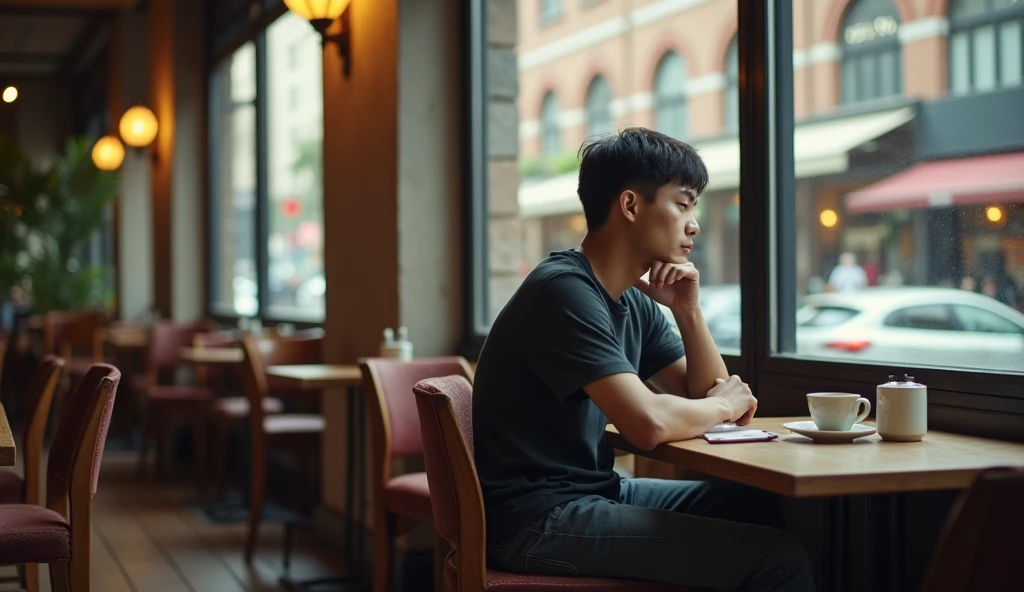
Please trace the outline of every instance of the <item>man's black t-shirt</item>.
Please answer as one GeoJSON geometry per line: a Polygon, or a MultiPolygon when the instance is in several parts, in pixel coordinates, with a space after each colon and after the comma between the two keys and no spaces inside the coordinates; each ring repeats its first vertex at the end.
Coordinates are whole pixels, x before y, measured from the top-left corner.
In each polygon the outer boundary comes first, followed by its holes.
{"type": "Polygon", "coordinates": [[[503,540],[556,506],[591,494],[619,500],[619,478],[613,470],[613,452],[605,438],[606,417],[581,388],[587,384],[609,374],[631,372],[644,381],[684,355],[682,344],[655,303],[632,286],[616,302],[598,282],[586,257],[575,250],[552,253],[530,273],[494,322],[481,353],[474,381],[473,416],[476,464],[486,508],[488,542],[493,543],[503,540]]]}

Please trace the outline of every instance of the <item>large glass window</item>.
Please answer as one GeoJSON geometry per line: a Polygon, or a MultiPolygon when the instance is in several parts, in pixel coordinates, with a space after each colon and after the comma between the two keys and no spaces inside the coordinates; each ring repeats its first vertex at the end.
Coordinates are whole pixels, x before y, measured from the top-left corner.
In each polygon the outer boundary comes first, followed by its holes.
{"type": "MultiPolygon", "coordinates": [[[[653,19],[651,8],[640,3],[601,3],[602,9],[613,13],[600,17],[592,10],[566,10],[557,27],[542,27],[535,19],[501,20],[508,29],[482,26],[482,14],[476,14],[475,81],[500,81],[503,92],[490,92],[481,84],[475,96],[486,99],[474,129],[481,154],[485,155],[475,170],[476,260],[472,277],[474,301],[472,331],[479,339],[529,272],[552,251],[576,248],[588,231],[578,196],[578,150],[589,137],[632,126],[655,128],[693,144],[704,157],[712,179],[695,212],[702,229],[691,258],[701,272],[703,312],[722,351],[735,355],[740,350],[739,236],[739,139],[725,137],[720,107],[724,100],[737,100],[735,82],[728,93],[716,81],[722,76],[722,34],[736,26],[735,0],[713,0],[719,6],[709,13],[690,3],[666,3],[653,19]],[[695,61],[715,66],[704,85],[687,95],[687,68],[679,54],[664,47],[689,47],[695,61]],[[486,135],[496,119],[511,112],[519,112],[519,142],[512,146],[504,139],[486,135]],[[501,64],[484,56],[514,50],[518,59],[508,62],[509,71],[497,69],[501,64]],[[609,23],[634,22],[635,28],[608,35],[609,23]],[[518,97],[506,96],[509,78],[517,80],[518,97]],[[664,39],[664,30],[674,31],[674,38],[664,39]]],[[[537,0],[518,0],[519,15],[532,14],[537,0]]],[[[731,80],[736,80],[735,51],[731,52],[731,80]]]]}
{"type": "MultiPolygon", "coordinates": [[[[782,176],[777,197],[780,227],[788,228],[777,263],[780,324],[776,352],[797,357],[914,368],[923,367],[1024,372],[1024,193],[1018,166],[1024,166],[1024,128],[1015,127],[1004,136],[997,130],[1015,125],[999,114],[1024,100],[1024,88],[1001,96],[956,96],[925,100],[916,108],[891,103],[853,113],[825,104],[794,119],[790,170],[785,153],[772,172],[782,176]]],[[[900,25],[890,1],[861,0],[853,6],[843,23],[843,101],[858,101],[893,94],[885,55],[907,60],[908,71],[935,71],[945,57],[940,47],[899,56],[895,32],[900,25]]],[[[950,42],[952,85],[978,90],[992,86],[1002,65],[995,55],[997,23],[989,22],[956,32],[950,42]],[[984,48],[984,66],[978,59],[978,48],[984,48]]],[[[993,2],[953,2],[951,18],[979,23],[994,10],[993,2]]],[[[814,31],[807,44],[820,43],[835,32],[820,29],[810,12],[793,11],[792,31],[814,31]]],[[[792,77],[793,96],[810,96],[819,91],[811,77],[792,77]]]]}
{"type": "Polygon", "coordinates": [[[245,44],[218,65],[211,76],[210,93],[210,135],[211,159],[218,164],[210,168],[211,184],[211,233],[210,286],[211,305],[214,312],[221,314],[251,316],[258,312],[258,292],[256,246],[256,58],[255,43],[245,44]]]}
{"type": "Polygon", "coordinates": [[[670,136],[680,139],[686,139],[688,118],[686,96],[687,69],[685,63],[675,51],[666,54],[661,60],[656,71],[654,84],[655,106],[655,125],[656,129],[670,136]]]}
{"type": "Polygon", "coordinates": [[[560,110],[558,100],[556,96],[553,92],[548,92],[545,97],[542,104],[541,113],[542,155],[555,155],[561,151],[561,128],[559,119],[560,115],[560,110]]]}
{"type": "Polygon", "coordinates": [[[613,130],[614,126],[611,110],[612,92],[609,85],[603,76],[595,76],[587,90],[586,106],[587,128],[589,135],[593,136],[607,133],[613,130]]]}
{"type": "Polygon", "coordinates": [[[724,120],[726,131],[735,132],[739,130],[739,98],[737,41],[734,37],[729,46],[726,57],[725,66],[724,120]]]}
{"type": "Polygon", "coordinates": [[[270,316],[291,318],[311,316],[321,318],[324,310],[325,284],[323,261],[322,188],[322,145],[323,123],[322,58],[320,37],[308,22],[289,11],[267,28],[267,154],[268,172],[267,303],[270,316]]]}
{"type": "Polygon", "coordinates": [[[897,34],[900,23],[899,13],[891,0],[857,0],[848,10],[842,25],[841,37],[842,43],[841,94],[843,103],[854,103],[900,95],[902,91],[902,54],[900,42],[897,34]]]}
{"type": "Polygon", "coordinates": [[[325,289],[322,257],[322,76],[320,36],[303,20],[287,11],[262,32],[216,64],[210,76],[210,281],[211,312],[222,315],[255,316],[284,320],[319,321],[323,318],[325,289]]]}
{"type": "Polygon", "coordinates": [[[951,0],[949,10],[950,27],[949,52],[949,70],[950,90],[955,93],[983,92],[1002,87],[1012,87],[1021,85],[1024,74],[1022,35],[1024,28],[1024,3],[1017,0],[951,0]]]}

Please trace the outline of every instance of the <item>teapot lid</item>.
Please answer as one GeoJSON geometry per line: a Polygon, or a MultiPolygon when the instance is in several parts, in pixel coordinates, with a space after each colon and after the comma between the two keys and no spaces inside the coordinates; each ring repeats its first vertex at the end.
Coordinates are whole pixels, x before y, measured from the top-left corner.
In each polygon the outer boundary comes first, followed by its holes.
{"type": "Polygon", "coordinates": [[[905,387],[922,387],[925,386],[915,382],[914,376],[906,374],[892,374],[887,377],[890,385],[905,387]]]}

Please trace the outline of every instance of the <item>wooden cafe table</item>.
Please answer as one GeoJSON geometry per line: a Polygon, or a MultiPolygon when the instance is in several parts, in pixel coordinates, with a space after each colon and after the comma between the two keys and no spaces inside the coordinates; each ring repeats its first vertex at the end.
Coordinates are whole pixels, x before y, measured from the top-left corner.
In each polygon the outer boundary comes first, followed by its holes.
{"type": "Polygon", "coordinates": [[[16,447],[12,432],[2,404],[0,404],[0,466],[14,466],[16,463],[16,447]]]}
{"type": "Polygon", "coordinates": [[[716,477],[755,487],[793,498],[823,498],[825,509],[824,533],[825,583],[827,590],[845,590],[847,585],[846,540],[848,534],[849,496],[887,494],[890,532],[887,549],[875,549],[890,566],[879,589],[904,590],[905,580],[899,555],[902,515],[899,493],[966,489],[979,473],[991,467],[1024,464],[1024,444],[934,431],[929,431],[922,441],[907,443],[885,442],[876,434],[845,444],[818,444],[783,427],[784,423],[810,419],[801,417],[785,418],[756,418],[748,427],[777,433],[780,437],[773,442],[711,444],[700,438],[661,445],[651,451],[641,451],[632,446],[610,425],[607,434],[612,446],[632,453],[716,477]]]}
{"type": "Polygon", "coordinates": [[[347,393],[347,450],[345,471],[347,475],[346,484],[346,522],[345,545],[348,555],[346,563],[350,573],[341,576],[294,583],[286,572],[280,582],[288,589],[299,589],[327,584],[351,584],[362,587],[363,575],[362,535],[356,529],[357,509],[362,506],[355,503],[356,491],[362,492],[365,469],[363,446],[365,436],[363,419],[365,411],[364,400],[359,391],[363,384],[362,373],[359,365],[315,364],[301,365],[275,365],[267,367],[266,374],[274,379],[282,388],[300,390],[345,389],[347,393]]]}

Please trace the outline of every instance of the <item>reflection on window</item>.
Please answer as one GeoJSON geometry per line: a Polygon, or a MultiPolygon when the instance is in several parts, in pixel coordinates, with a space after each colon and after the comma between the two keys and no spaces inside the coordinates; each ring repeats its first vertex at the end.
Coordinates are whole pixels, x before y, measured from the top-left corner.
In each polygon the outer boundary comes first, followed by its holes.
{"type": "Polygon", "coordinates": [[[614,125],[611,110],[612,93],[609,85],[603,76],[596,76],[591,83],[587,93],[586,108],[588,135],[594,136],[607,133],[613,130],[614,125]]]}
{"type": "Polygon", "coordinates": [[[779,286],[797,305],[788,336],[777,344],[780,353],[844,361],[1024,372],[1024,133],[999,134],[1016,121],[997,114],[1016,112],[1024,101],[1024,85],[1003,83],[1004,68],[1020,78],[1020,47],[1008,59],[1001,48],[1017,43],[1024,13],[1020,2],[985,0],[951,2],[949,50],[926,35],[943,36],[929,20],[903,22],[891,0],[860,0],[852,4],[838,30],[826,30],[813,14],[794,10],[793,31],[809,32],[797,38],[794,54],[808,57],[816,47],[814,59],[794,60],[794,190],[779,199],[792,200],[794,238],[792,279],[779,286]],[[903,93],[920,100],[913,108],[894,102],[865,103],[856,112],[840,106],[903,93]],[[838,99],[822,84],[820,63],[834,63],[841,92],[838,99]],[[901,70],[936,73],[949,65],[948,85],[938,77],[916,77],[902,90],[901,70]],[[914,51],[902,52],[899,29],[913,31],[914,51]],[[833,39],[839,39],[842,51],[833,60],[821,50],[833,39]],[[1016,31],[1003,38],[1003,29],[1016,31]]]}
{"type": "Polygon", "coordinates": [[[1022,54],[1024,50],[1021,40],[1024,27],[1024,2],[1012,0],[950,0],[949,74],[951,90],[956,93],[983,92],[1002,87],[1020,86],[1024,77],[1022,54]]]}
{"type": "Polygon", "coordinates": [[[256,59],[254,43],[246,43],[221,64],[211,75],[210,96],[211,155],[217,166],[211,167],[211,232],[211,297],[214,308],[223,313],[251,316],[257,313],[259,305],[255,249],[256,241],[256,59]]]}
{"type": "Polygon", "coordinates": [[[551,23],[562,17],[562,0],[541,0],[540,5],[540,19],[542,23],[551,23]]]}
{"type": "Polygon", "coordinates": [[[857,0],[847,12],[842,28],[842,66],[841,95],[844,103],[855,103],[902,94],[902,52],[898,35],[899,15],[892,0],[857,0]]]}
{"type": "MultiPolygon", "coordinates": [[[[566,7],[556,27],[544,27],[534,18],[518,18],[518,30],[496,31],[494,22],[483,30],[492,35],[480,52],[515,51],[518,60],[509,63],[509,71],[497,70],[494,62],[488,63],[486,81],[517,81],[518,97],[481,90],[486,100],[485,129],[514,108],[519,114],[519,135],[515,149],[487,137],[486,194],[477,199],[487,204],[487,220],[478,231],[486,232],[487,257],[480,272],[484,303],[477,303],[475,329],[483,334],[525,277],[551,251],[576,248],[588,231],[578,196],[578,148],[591,136],[631,126],[654,128],[693,144],[705,158],[712,181],[695,212],[702,229],[691,258],[701,273],[701,306],[715,341],[725,353],[737,354],[740,342],[738,139],[724,139],[726,128],[721,105],[737,102],[735,50],[726,61],[718,43],[692,43],[692,31],[706,31],[716,40],[735,34],[736,0],[709,0],[719,8],[708,12],[702,3],[659,2],[659,19],[651,20],[649,2],[602,2],[581,10],[582,0],[573,0],[575,4],[557,3],[566,7]],[[688,89],[687,64],[669,47],[688,47],[695,64],[709,64],[706,82],[726,79],[726,87],[712,83],[688,89]],[[607,23],[631,22],[633,28],[607,33],[607,23]]],[[[538,0],[517,0],[518,15],[529,15],[538,9],[538,0]]],[[[517,23],[505,20],[503,25],[513,27],[517,23]]]]}
{"type": "Polygon", "coordinates": [[[738,73],[738,41],[734,37],[728,48],[725,65],[725,85],[724,112],[725,130],[735,133],[739,128],[739,96],[738,73]]]}
{"type": "Polygon", "coordinates": [[[308,22],[291,12],[287,12],[267,28],[267,157],[268,175],[267,299],[271,316],[289,318],[308,317],[316,321],[323,317],[326,288],[323,263],[322,178],[323,97],[320,37],[308,22]],[[292,51],[295,55],[294,66],[291,55],[292,51]]]}
{"type": "Polygon", "coordinates": [[[559,106],[557,98],[553,92],[549,92],[545,97],[542,105],[541,112],[542,154],[547,155],[555,155],[561,151],[561,132],[559,120],[559,106]]]}
{"type": "Polygon", "coordinates": [[[686,85],[687,76],[686,65],[676,52],[669,52],[661,60],[656,71],[654,87],[655,101],[655,126],[657,130],[678,139],[686,139],[687,125],[686,85]]]}

